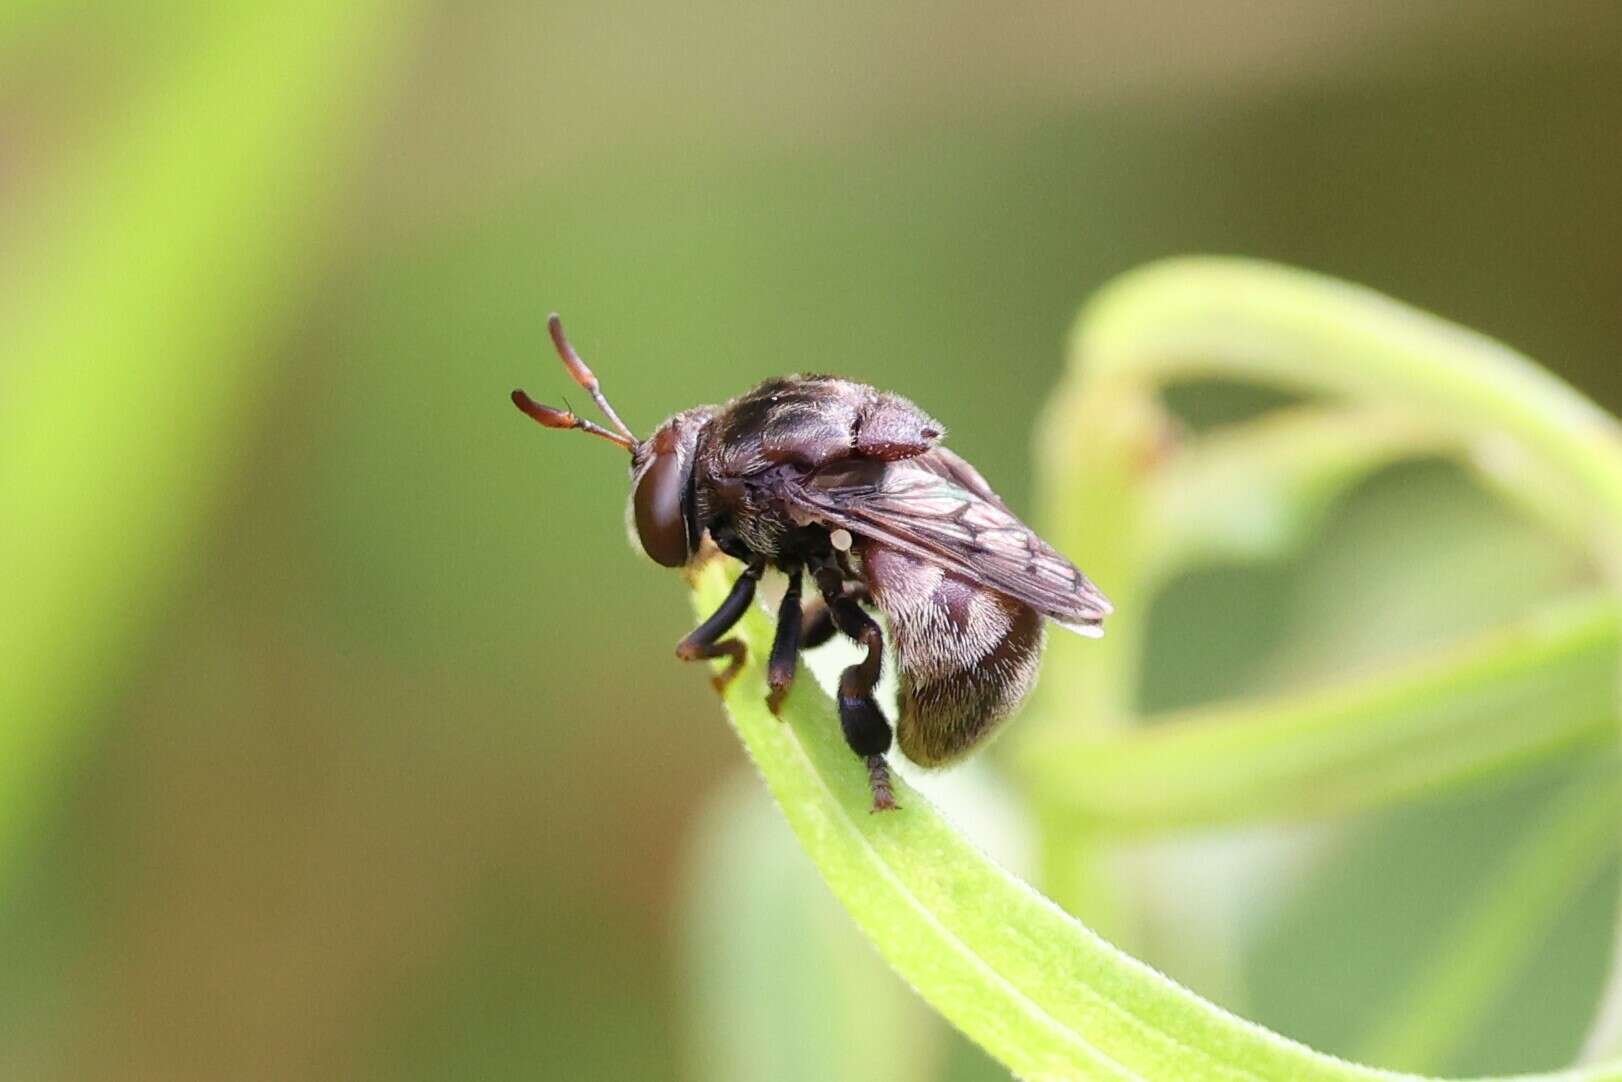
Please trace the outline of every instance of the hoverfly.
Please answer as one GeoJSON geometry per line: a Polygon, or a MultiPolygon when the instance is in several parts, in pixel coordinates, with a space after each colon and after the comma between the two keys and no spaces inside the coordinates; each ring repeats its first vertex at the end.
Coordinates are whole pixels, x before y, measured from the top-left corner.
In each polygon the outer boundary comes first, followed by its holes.
{"type": "Polygon", "coordinates": [[[744,568],[719,609],[676,646],[681,660],[729,659],[714,683],[723,690],[745,663],[745,644],[726,635],[747,610],[768,567],[788,577],[767,668],[768,703],[775,713],[795,677],[798,653],[842,633],[865,648],[865,658],[843,670],[836,698],[845,741],[866,764],[875,811],[896,808],[885,758],[892,731],[874,696],[884,653],[883,633],[868,609],[886,616],[900,673],[896,737],[906,757],[923,766],[947,765],[983,742],[1015,709],[1034,685],[1047,619],[1094,637],[1112,606],[1088,578],[1016,517],[971,465],[941,444],[945,429],[903,397],[829,375],[799,375],[768,380],[722,406],[699,406],[670,416],[646,440],[637,438],[609,405],[595,376],[572,348],[555,313],[548,320],[553,344],[572,377],[594,400],[614,430],[511,392],[518,408],[546,427],[584,431],[618,444],[631,455],[627,530],[649,557],[667,567],[682,568],[697,560],[705,537],[744,568]],[[809,575],[818,596],[802,606],[802,581],[809,575]]]}

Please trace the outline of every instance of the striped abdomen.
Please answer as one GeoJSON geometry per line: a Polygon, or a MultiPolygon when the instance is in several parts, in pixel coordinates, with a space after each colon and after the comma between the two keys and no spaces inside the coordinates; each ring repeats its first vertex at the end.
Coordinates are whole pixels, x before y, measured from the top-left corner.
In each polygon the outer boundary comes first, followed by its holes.
{"type": "Polygon", "coordinates": [[[860,545],[863,576],[875,605],[888,617],[900,675],[898,742],[909,759],[923,766],[940,766],[961,757],[985,740],[1018,706],[1035,683],[1044,633],[1044,620],[1034,609],[927,562],[872,540],[860,545]]]}

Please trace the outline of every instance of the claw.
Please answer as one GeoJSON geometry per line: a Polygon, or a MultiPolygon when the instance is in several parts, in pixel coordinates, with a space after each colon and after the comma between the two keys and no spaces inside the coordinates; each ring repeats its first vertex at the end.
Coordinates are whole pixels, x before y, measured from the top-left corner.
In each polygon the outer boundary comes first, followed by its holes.
{"type": "Polygon", "coordinates": [[[899,810],[901,806],[896,803],[892,789],[889,769],[883,755],[873,755],[866,758],[870,788],[873,794],[873,803],[870,813],[899,810]]]}

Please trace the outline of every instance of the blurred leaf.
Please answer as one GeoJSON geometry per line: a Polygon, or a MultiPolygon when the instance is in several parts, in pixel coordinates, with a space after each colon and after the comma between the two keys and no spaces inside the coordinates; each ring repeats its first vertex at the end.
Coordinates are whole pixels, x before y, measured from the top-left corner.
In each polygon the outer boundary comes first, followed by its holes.
{"type": "Polygon", "coordinates": [[[1424,419],[1439,439],[1508,441],[1535,463],[1540,477],[1566,477],[1566,491],[1583,504],[1571,513],[1586,523],[1590,549],[1610,570],[1622,551],[1622,430],[1613,418],[1552,374],[1502,344],[1359,286],[1251,259],[1191,258],[1163,261],[1123,276],[1093,299],[1078,322],[1073,341],[1072,394],[1091,382],[1107,388],[1125,380],[1134,385],[1213,376],[1249,379],[1287,390],[1401,407],[1424,419]]]}
{"type": "Polygon", "coordinates": [[[307,269],[292,258],[326,235],[326,207],[349,152],[341,148],[397,44],[398,11],[387,17],[380,5],[303,5],[240,9],[186,54],[185,64],[140,98],[34,213],[0,348],[9,365],[0,422],[0,566],[5,568],[9,616],[0,629],[0,865],[85,723],[112,689],[212,497],[217,494],[272,360],[265,337],[289,296],[307,286],[307,269]]]}
{"type": "Polygon", "coordinates": [[[1618,672],[1618,615],[1611,597],[1597,594],[1571,601],[1487,634],[1370,676],[1293,695],[1193,709],[1117,735],[1068,737],[1051,730],[1022,740],[1017,759],[1041,804],[1114,831],[1137,832],[1262,820],[1343,814],[1430,792],[1515,762],[1582,745],[1600,748],[1616,741],[1615,690],[1618,672]]]}
{"type": "Polygon", "coordinates": [[[1059,550],[1078,560],[1116,606],[1103,640],[1092,640],[1070,635],[1050,635],[1040,681],[1025,713],[1024,732],[1051,727],[1105,730],[1128,725],[1136,707],[1154,584],[1145,556],[1151,549],[1152,498],[1143,482],[1166,455],[1175,435],[1171,416],[1145,387],[1128,379],[1112,384],[1090,386],[1087,393],[1067,393],[1062,385],[1048,405],[1038,439],[1037,458],[1042,480],[1044,534],[1059,550]]]}
{"type": "Polygon", "coordinates": [[[738,779],[717,793],[692,836],[694,858],[683,906],[686,971],[683,1005],[694,1019],[691,1078],[714,1082],[849,1080],[853,1082],[920,1082],[935,1076],[938,1022],[855,931],[848,918],[822,885],[768,797],[750,777],[738,779]]]}
{"type": "MultiPolygon", "coordinates": [[[[1450,941],[1495,894],[1507,863],[1573,781],[1605,771],[1609,756],[1587,768],[1568,763],[1518,774],[1497,786],[1473,788],[1324,827],[1313,833],[1314,849],[1293,855],[1293,865],[1275,867],[1273,889],[1255,899],[1239,930],[1247,1015],[1330,1053],[1360,1059],[1372,1030],[1389,1022],[1431,974],[1440,947],[1450,941]]],[[[1547,1070],[1570,1062],[1602,980],[1616,887],[1615,871],[1596,877],[1572,904],[1560,904],[1546,936],[1536,937],[1532,953],[1501,972],[1477,972],[1492,990],[1488,1013],[1468,1020],[1464,1043],[1431,1068],[1458,1077],[1547,1070]]]]}
{"type": "MultiPolygon", "coordinates": [[[[773,633],[765,612],[749,612],[738,629],[753,658],[724,696],[732,722],[804,847],[832,889],[890,964],[934,1007],[1022,1078],[1329,1079],[1388,1079],[1396,1076],[1332,1059],[1229,1015],[1112,947],[969,846],[915,790],[897,781],[898,813],[871,815],[865,772],[844,744],[833,703],[807,679],[798,680],[779,720],[764,707],[765,681],[757,660],[768,654],[773,633]]],[[[717,607],[730,587],[731,562],[717,559],[696,573],[694,609],[705,616],[717,607]]],[[[1618,1070],[1574,1073],[1572,1079],[1619,1078],[1618,1070]]]]}
{"type": "Polygon", "coordinates": [[[1385,1004],[1381,1022],[1362,1044],[1364,1060],[1417,1070],[1435,1070],[1445,1064],[1447,1054],[1469,1035],[1493,1002],[1518,975],[1572,898],[1616,853],[1619,842],[1616,822],[1622,809],[1622,791],[1617,782],[1615,757],[1600,760],[1598,776],[1573,782],[1550,803],[1498,863],[1485,888],[1448,927],[1403,995],[1385,1004]]]}
{"type": "Polygon", "coordinates": [[[1445,447],[1441,437],[1412,416],[1386,408],[1361,406],[1332,408],[1304,407],[1277,411],[1239,425],[1225,427],[1185,447],[1155,472],[1149,483],[1153,502],[1149,530],[1154,552],[1145,558],[1158,580],[1195,563],[1275,558],[1302,544],[1315,532],[1331,503],[1354,484],[1389,462],[1445,447]]]}
{"type": "MultiPolygon", "coordinates": [[[[1089,306],[1075,330],[1073,367],[1046,425],[1048,486],[1062,545],[1090,567],[1095,551],[1126,590],[1126,639],[1111,656],[1070,642],[1053,650],[1032,723],[1011,737],[1016,757],[1035,778],[1050,855],[1066,897],[1114,925],[1153,899],[1162,928],[1203,901],[1176,888],[1176,869],[1138,867],[1130,881],[1108,874],[1109,839],[1117,830],[1142,831],[1338,812],[1431,793],[1454,781],[1584,741],[1596,746],[1615,741],[1617,599],[1612,592],[1550,609],[1547,596],[1582,583],[1543,540],[1503,515],[1480,515],[1429,483],[1409,486],[1409,507],[1393,501],[1386,518],[1339,520],[1321,547],[1330,554],[1274,617],[1282,633],[1271,647],[1273,680],[1286,687],[1329,680],[1334,688],[1188,710],[1136,734],[1120,731],[1133,712],[1114,706],[1105,726],[1086,714],[1101,697],[1083,689],[1130,674],[1144,673],[1145,620],[1129,614],[1154,600],[1156,552],[1173,568],[1199,561],[1276,555],[1303,540],[1335,493],[1372,467],[1418,453],[1454,456],[1556,537],[1577,541],[1614,587],[1622,578],[1622,441],[1614,421],[1548,373],[1499,344],[1357,287],[1289,269],[1235,259],[1184,259],[1145,267],[1104,290],[1089,306]],[[1231,426],[1180,447],[1124,429],[1114,418],[1156,408],[1163,387],[1186,380],[1240,380],[1324,401],[1231,426]],[[1408,655],[1440,634],[1477,634],[1475,641],[1416,664],[1408,655]],[[1543,613],[1491,635],[1475,631],[1485,621],[1513,618],[1529,606],[1543,613]],[[1348,686],[1342,674],[1376,660],[1397,666],[1348,686]],[[1364,434],[1310,418],[1363,417],[1364,434]],[[1111,769],[1141,753],[1145,770],[1112,778],[1111,769]],[[1398,522],[1424,558],[1389,541],[1398,522]],[[1124,809],[1174,811],[1137,820],[1124,809]],[[1157,508],[1131,488],[1162,494],[1157,508]]],[[[1258,597],[1240,592],[1227,598],[1243,615],[1207,605],[1195,621],[1228,653],[1236,628],[1252,628],[1258,597]]],[[[1230,680],[1233,665],[1188,658],[1207,686],[1230,680]]],[[[1286,969],[1286,979],[1314,985],[1317,974],[1286,969]]],[[[1321,913],[1309,925],[1320,933],[1337,922],[1321,913]]],[[[1117,684],[1113,704],[1132,701],[1117,684]]]]}

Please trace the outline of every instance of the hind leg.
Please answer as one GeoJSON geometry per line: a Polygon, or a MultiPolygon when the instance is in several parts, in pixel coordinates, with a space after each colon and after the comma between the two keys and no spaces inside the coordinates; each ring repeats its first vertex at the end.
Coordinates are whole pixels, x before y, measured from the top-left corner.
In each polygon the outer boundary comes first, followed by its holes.
{"type": "Polygon", "coordinates": [[[843,734],[850,749],[866,763],[873,797],[873,812],[897,809],[884,754],[892,744],[892,731],[873,695],[882,671],[883,640],[879,626],[854,599],[843,594],[843,580],[837,568],[830,564],[816,568],[816,580],[831,618],[838,630],[866,648],[866,657],[842,672],[838,690],[838,705],[843,734]]]}

